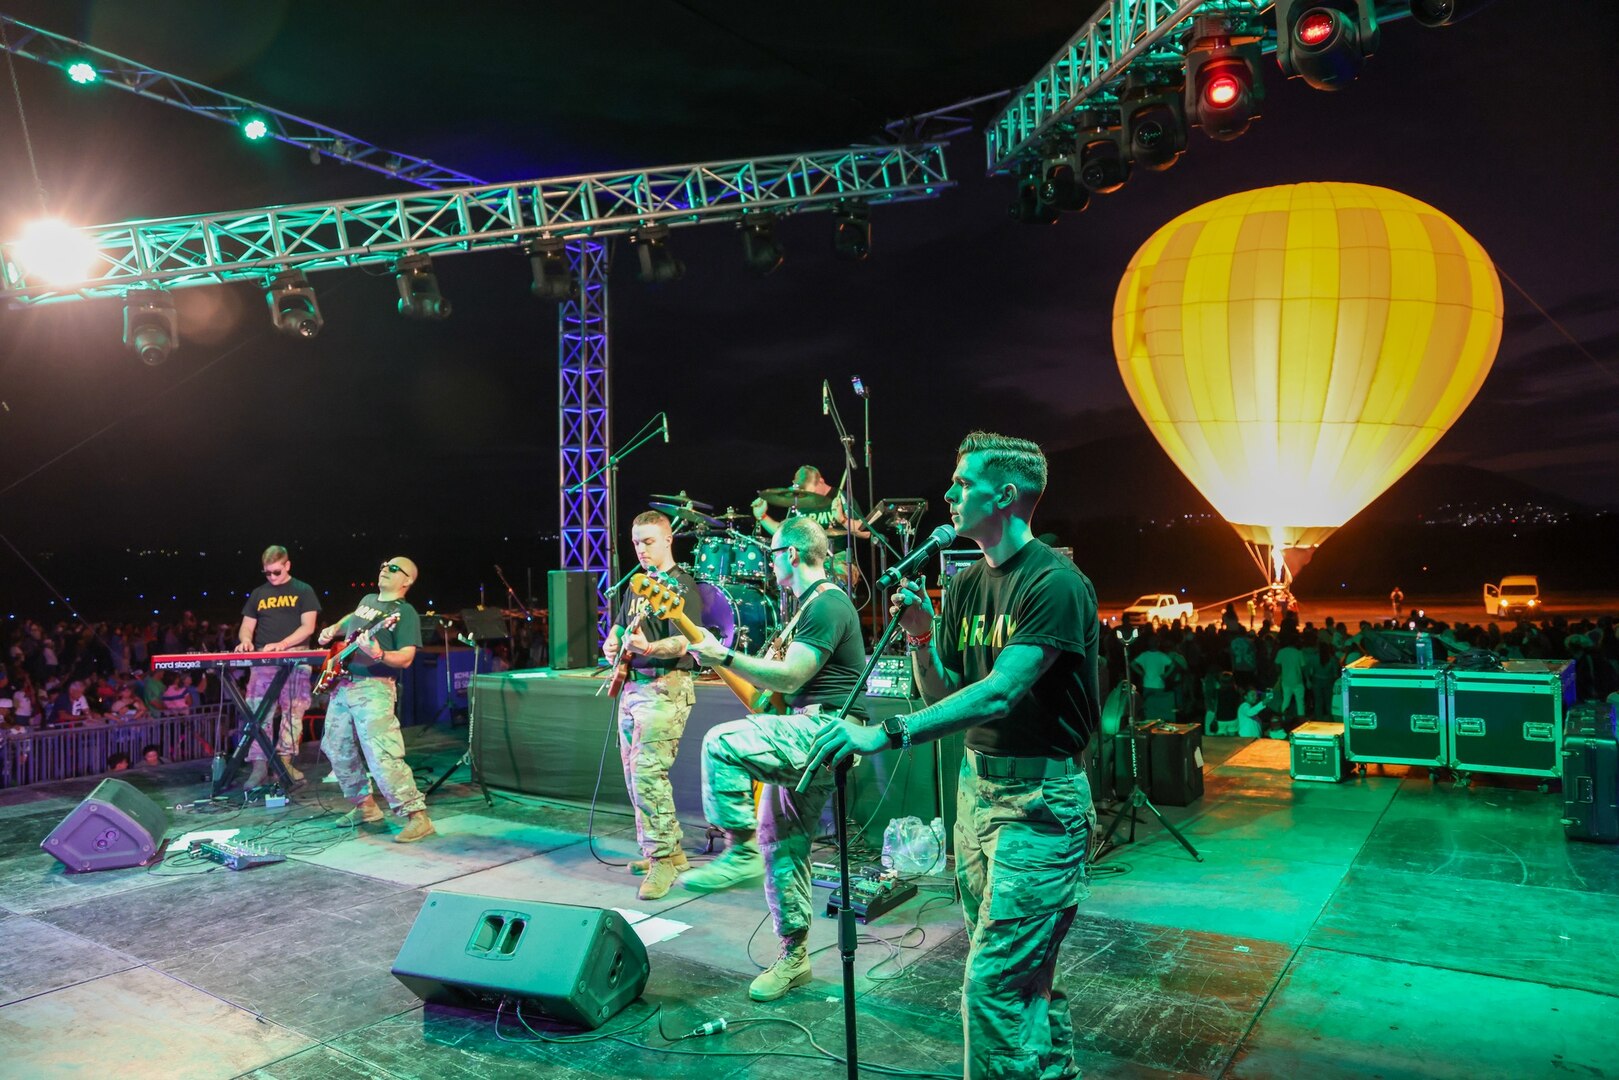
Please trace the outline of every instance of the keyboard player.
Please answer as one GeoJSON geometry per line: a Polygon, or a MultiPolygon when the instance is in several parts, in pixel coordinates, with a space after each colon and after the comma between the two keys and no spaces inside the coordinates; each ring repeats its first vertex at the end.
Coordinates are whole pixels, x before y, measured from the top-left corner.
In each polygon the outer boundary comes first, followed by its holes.
{"type": "MultiPolygon", "coordinates": [[[[271,544],[260,557],[265,582],[251,591],[243,608],[237,652],[280,652],[310,647],[321,607],[314,588],[290,575],[291,561],[286,547],[271,544]]],[[[291,669],[282,687],[277,704],[279,727],[275,743],[276,751],[292,780],[301,782],[303,775],[293,764],[303,729],[303,720],[311,702],[311,667],[300,663],[291,669]]],[[[246,695],[250,706],[256,714],[277,672],[276,665],[253,667],[246,695]]],[[[251,770],[244,786],[251,788],[267,781],[268,767],[264,749],[255,741],[250,744],[247,755],[251,770]]]]}

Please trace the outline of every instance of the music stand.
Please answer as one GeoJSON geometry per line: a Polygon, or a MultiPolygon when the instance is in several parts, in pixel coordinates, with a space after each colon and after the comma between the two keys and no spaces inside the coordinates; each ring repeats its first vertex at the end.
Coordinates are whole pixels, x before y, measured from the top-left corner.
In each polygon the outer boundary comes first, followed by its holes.
{"type": "Polygon", "coordinates": [[[509,629],[504,612],[500,609],[478,608],[463,609],[461,616],[469,637],[476,642],[481,642],[507,639],[510,635],[509,629]]]}

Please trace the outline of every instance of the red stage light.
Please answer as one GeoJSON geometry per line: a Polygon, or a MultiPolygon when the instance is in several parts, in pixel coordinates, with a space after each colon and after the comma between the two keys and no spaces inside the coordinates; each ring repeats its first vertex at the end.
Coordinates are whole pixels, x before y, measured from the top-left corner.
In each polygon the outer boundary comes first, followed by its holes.
{"type": "Polygon", "coordinates": [[[1205,96],[1210,105],[1221,108],[1229,106],[1239,98],[1243,89],[1241,81],[1234,75],[1227,73],[1222,73],[1211,78],[1206,85],[1205,96]]]}
{"type": "Polygon", "coordinates": [[[1329,39],[1333,35],[1335,21],[1331,12],[1318,8],[1306,13],[1297,23],[1295,29],[1295,36],[1300,43],[1307,46],[1317,46],[1329,39]]]}

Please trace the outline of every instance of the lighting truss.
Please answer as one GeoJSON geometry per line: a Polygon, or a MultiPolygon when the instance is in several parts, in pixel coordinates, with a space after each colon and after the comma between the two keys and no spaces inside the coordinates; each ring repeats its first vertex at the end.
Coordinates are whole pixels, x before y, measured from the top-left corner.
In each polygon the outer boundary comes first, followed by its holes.
{"type": "Polygon", "coordinates": [[[397,150],[384,149],[333,128],[175,76],[0,13],[10,46],[0,42],[0,48],[21,57],[66,70],[74,63],[90,63],[99,75],[92,85],[119,89],[220,122],[238,127],[249,116],[260,118],[267,126],[267,135],[287,144],[429,189],[484,184],[482,179],[397,150]]]}
{"type": "Polygon", "coordinates": [[[565,246],[569,267],[579,283],[578,296],[558,304],[559,378],[559,485],[562,568],[595,572],[598,603],[598,633],[605,639],[614,615],[607,603],[607,588],[617,575],[616,542],[612,511],[616,498],[614,469],[605,468],[611,444],[609,320],[606,247],[600,240],[578,240],[565,246]]]}
{"type": "MultiPolygon", "coordinates": [[[[1184,63],[1188,23],[1196,16],[1222,16],[1243,21],[1264,36],[1263,52],[1275,52],[1275,29],[1268,14],[1274,0],[1106,0],[1037,75],[1011,98],[985,130],[986,162],[988,174],[1016,174],[1022,164],[1037,159],[1046,136],[1060,132],[1075,109],[1092,97],[1115,100],[1127,73],[1138,61],[1151,64],[1184,63]]],[[[1388,0],[1378,4],[1378,21],[1385,22],[1410,16],[1408,0],[1388,0]]]]}
{"type": "Polygon", "coordinates": [[[530,237],[599,238],[625,233],[655,221],[678,227],[742,218],[743,210],[768,210],[779,215],[832,209],[841,199],[883,204],[933,198],[950,186],[942,143],[913,146],[867,147],[541,180],[131,222],[80,229],[92,242],[97,256],[89,279],[58,286],[30,276],[16,257],[13,243],[0,243],[0,299],[36,303],[123,295],[129,288],[160,284],[168,289],[247,280],[256,283],[280,269],[318,270],[387,263],[408,252],[435,256],[491,248],[512,248],[530,237]]]}

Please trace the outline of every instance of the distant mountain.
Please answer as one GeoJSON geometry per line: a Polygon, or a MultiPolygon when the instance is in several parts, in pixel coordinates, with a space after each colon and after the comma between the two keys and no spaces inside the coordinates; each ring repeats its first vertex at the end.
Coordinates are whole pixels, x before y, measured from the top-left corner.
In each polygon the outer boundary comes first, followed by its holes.
{"type": "MultiPolygon", "coordinates": [[[[1148,432],[1103,438],[1050,453],[1051,482],[1041,508],[1042,514],[1069,520],[1120,517],[1161,520],[1189,513],[1217,513],[1176,467],[1148,432]]],[[[1552,512],[1580,512],[1586,508],[1565,498],[1507,476],[1467,466],[1420,463],[1356,517],[1365,519],[1409,522],[1438,516],[1444,507],[1536,504],[1552,512]]]]}

